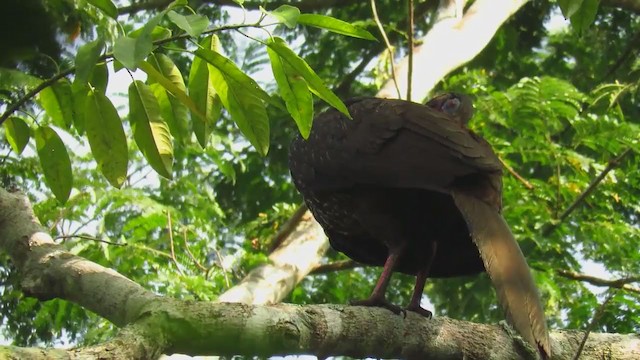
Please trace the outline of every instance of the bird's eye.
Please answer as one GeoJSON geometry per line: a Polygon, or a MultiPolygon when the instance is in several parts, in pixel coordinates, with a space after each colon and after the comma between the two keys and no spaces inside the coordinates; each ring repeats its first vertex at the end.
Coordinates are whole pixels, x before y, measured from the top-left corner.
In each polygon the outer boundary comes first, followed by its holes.
{"type": "Polygon", "coordinates": [[[453,116],[456,115],[461,106],[461,102],[459,99],[455,98],[451,98],[451,99],[446,100],[444,104],[442,105],[441,110],[446,113],[453,116]]]}

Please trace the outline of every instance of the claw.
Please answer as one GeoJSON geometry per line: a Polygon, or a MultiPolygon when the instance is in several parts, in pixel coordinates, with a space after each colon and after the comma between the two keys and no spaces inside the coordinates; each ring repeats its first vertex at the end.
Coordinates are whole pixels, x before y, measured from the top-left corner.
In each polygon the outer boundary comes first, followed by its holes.
{"type": "Polygon", "coordinates": [[[406,310],[396,305],[391,303],[384,298],[379,298],[372,297],[363,300],[351,301],[351,305],[357,306],[380,307],[385,308],[397,315],[402,313],[406,319],[406,310]]]}
{"type": "Polygon", "coordinates": [[[433,318],[432,317],[432,312],[423,308],[418,305],[419,306],[414,306],[411,304],[404,309],[407,311],[411,311],[416,313],[429,319],[433,318]]]}

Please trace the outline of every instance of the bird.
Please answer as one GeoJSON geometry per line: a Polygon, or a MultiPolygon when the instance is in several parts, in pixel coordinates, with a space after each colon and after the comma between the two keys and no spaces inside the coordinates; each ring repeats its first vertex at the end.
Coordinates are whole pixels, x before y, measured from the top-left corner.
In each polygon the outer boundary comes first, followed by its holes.
{"type": "Polygon", "coordinates": [[[508,321],[523,338],[546,359],[552,354],[544,312],[536,286],[526,261],[502,214],[502,163],[488,142],[466,127],[474,112],[472,100],[464,94],[444,93],[422,104],[396,99],[361,97],[345,100],[351,119],[335,109],[330,109],[315,117],[308,139],[296,134],[290,145],[289,164],[292,179],[309,209],[328,237],[331,247],[360,263],[384,268],[369,298],[354,302],[354,305],[385,307],[397,314],[409,310],[430,318],[432,313],[419,305],[427,278],[445,278],[477,274],[486,271],[495,289],[508,321]],[[385,295],[393,271],[416,276],[416,283],[408,306],[404,309],[388,301],[385,295]]]}

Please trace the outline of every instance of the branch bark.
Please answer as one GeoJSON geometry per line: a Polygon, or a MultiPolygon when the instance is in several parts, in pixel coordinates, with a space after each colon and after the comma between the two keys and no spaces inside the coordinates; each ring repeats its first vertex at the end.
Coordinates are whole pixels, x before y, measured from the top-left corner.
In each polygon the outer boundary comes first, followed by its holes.
{"type": "MultiPolygon", "coordinates": [[[[432,320],[410,313],[405,317],[395,315],[382,308],[333,305],[288,305],[260,306],[241,304],[183,301],[158,296],[116,272],[65,251],[55,244],[39,223],[26,196],[0,189],[0,247],[7,252],[23,277],[22,286],[24,292],[45,301],[55,297],[72,301],[125,328],[113,340],[96,346],[69,350],[51,350],[4,347],[0,350],[17,358],[28,356],[33,359],[63,356],[73,359],[150,359],[165,353],[233,355],[237,354],[267,356],[282,354],[314,354],[319,356],[342,355],[360,357],[460,359],[528,359],[532,355],[521,340],[499,326],[465,322],[442,317],[432,320]]],[[[610,356],[617,359],[634,359],[640,356],[640,340],[636,335],[591,334],[582,354],[584,359],[600,359],[602,348],[607,348],[610,356]]],[[[575,354],[583,332],[557,332],[552,334],[554,358],[565,359],[575,354]]],[[[304,226],[291,233],[293,238],[298,238],[307,230],[304,226]]],[[[257,302],[254,289],[247,289],[252,294],[250,301],[257,302]]],[[[309,217],[300,223],[313,224],[309,217]]],[[[288,251],[293,249],[283,244],[288,251]]]]}
{"type": "MultiPolygon", "coordinates": [[[[429,32],[418,41],[422,44],[413,48],[415,66],[411,79],[413,87],[411,97],[415,102],[426,98],[429,93],[444,76],[471,60],[485,47],[503,23],[525,4],[529,0],[476,0],[461,17],[456,12],[451,10],[450,2],[441,2],[441,6],[438,10],[442,15],[429,32]]],[[[397,64],[395,71],[401,94],[406,94],[408,86],[408,59],[406,58],[397,64]]],[[[392,81],[387,81],[380,91],[380,97],[395,97],[395,86],[392,81]]]]}

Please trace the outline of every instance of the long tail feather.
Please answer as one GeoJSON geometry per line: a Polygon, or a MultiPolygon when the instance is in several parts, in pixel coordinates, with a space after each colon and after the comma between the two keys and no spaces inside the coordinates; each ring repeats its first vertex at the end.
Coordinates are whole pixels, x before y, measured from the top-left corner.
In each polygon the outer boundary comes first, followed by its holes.
{"type": "Polygon", "coordinates": [[[523,254],[504,219],[494,208],[477,198],[459,191],[454,191],[452,195],[468,226],[473,240],[478,248],[486,270],[495,288],[500,302],[506,313],[507,319],[521,336],[535,348],[539,350],[543,358],[547,358],[551,356],[549,339],[544,312],[540,301],[538,292],[523,254]]]}

